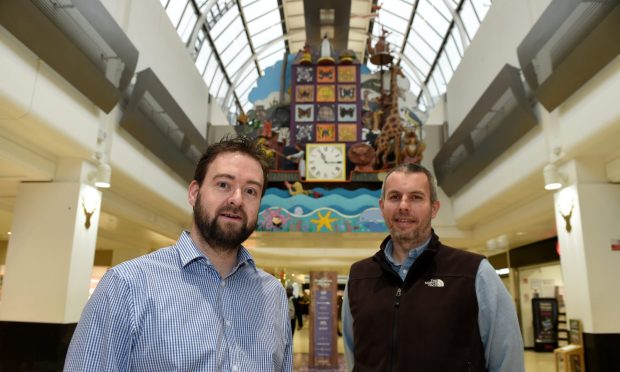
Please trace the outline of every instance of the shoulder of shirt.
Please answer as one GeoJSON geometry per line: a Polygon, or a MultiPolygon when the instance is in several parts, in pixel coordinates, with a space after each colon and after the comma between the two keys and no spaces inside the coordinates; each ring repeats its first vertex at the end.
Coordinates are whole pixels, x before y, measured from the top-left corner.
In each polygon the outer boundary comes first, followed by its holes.
{"type": "Polygon", "coordinates": [[[480,263],[477,274],[479,275],[477,276],[484,275],[488,275],[497,276],[497,274],[496,270],[491,264],[488,260],[487,258],[483,258],[480,263]]]}
{"type": "Polygon", "coordinates": [[[180,267],[178,253],[174,246],[168,246],[155,251],[121,263],[113,267],[109,270],[118,276],[126,278],[132,277],[143,274],[145,272],[155,270],[162,265],[175,265],[180,267]]]}
{"type": "Polygon", "coordinates": [[[263,280],[263,284],[270,286],[270,287],[275,285],[276,289],[281,289],[283,294],[285,292],[284,288],[281,283],[277,278],[261,269],[257,267],[255,267],[255,272],[258,277],[262,282],[263,280]]]}

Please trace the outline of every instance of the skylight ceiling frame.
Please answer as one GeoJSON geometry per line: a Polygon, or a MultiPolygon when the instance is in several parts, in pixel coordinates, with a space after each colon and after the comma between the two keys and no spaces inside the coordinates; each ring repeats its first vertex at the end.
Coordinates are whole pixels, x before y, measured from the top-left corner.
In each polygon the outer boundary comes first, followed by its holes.
{"type": "MultiPolygon", "coordinates": [[[[231,106],[235,105],[237,112],[245,110],[248,90],[245,86],[238,90],[240,77],[249,75],[246,65],[251,61],[258,77],[263,75],[267,62],[271,62],[280,53],[290,52],[290,41],[300,42],[287,29],[287,21],[284,6],[284,0],[274,0],[275,4],[270,9],[251,19],[247,18],[246,6],[256,6],[261,0],[243,0],[225,1],[225,5],[221,10],[217,0],[189,0],[198,22],[188,41],[188,50],[193,47],[193,55],[211,94],[224,103],[233,102],[230,107],[222,107],[227,113],[236,110],[231,106]],[[226,12],[234,6],[237,10],[237,16],[232,18],[231,23],[237,18],[241,19],[242,29],[237,37],[245,32],[245,39],[250,51],[250,58],[239,67],[235,64],[235,72],[229,69],[233,60],[238,58],[240,54],[248,54],[243,47],[229,60],[223,55],[229,47],[218,49],[217,39],[210,29],[216,26],[226,12]],[[256,35],[262,35],[259,39],[279,24],[277,23],[262,26],[253,33],[252,22],[260,21],[261,16],[269,17],[274,11],[278,12],[282,34],[268,42],[261,41],[260,45],[256,44],[256,35]],[[197,62],[203,47],[210,47],[210,54],[205,60],[197,62]],[[223,81],[228,88],[224,96],[222,91],[223,81]],[[213,57],[217,63],[216,70],[211,66],[213,57]],[[204,76],[211,71],[217,71],[212,77],[204,76]],[[283,42],[283,47],[276,46],[278,42],[283,42]],[[275,49],[267,51],[266,45],[275,49]]],[[[411,78],[415,74],[411,87],[419,105],[423,95],[429,95],[427,86],[433,83],[441,95],[445,91],[445,87],[459,64],[469,41],[472,37],[470,28],[463,27],[465,34],[453,35],[455,31],[455,16],[459,17],[467,0],[445,0],[439,3],[428,0],[399,0],[400,8],[411,6],[411,15],[407,21],[402,15],[403,11],[395,12],[395,7],[384,4],[379,14],[384,13],[409,23],[405,30],[397,30],[392,24],[383,26],[393,34],[387,39],[392,45],[401,47],[393,51],[398,55],[395,63],[399,64],[403,56],[412,53],[428,65],[428,71],[424,72],[408,57],[408,66],[414,69],[406,74],[411,78]],[[428,39],[420,34],[414,22],[417,18],[433,31],[433,38],[428,39]],[[432,18],[441,19],[448,26],[437,26],[427,19],[429,9],[436,13],[432,18]],[[426,53],[418,50],[421,42],[433,52],[426,53]],[[426,10],[424,14],[420,13],[418,6],[423,3],[426,10]],[[441,36],[441,42],[438,46],[432,39],[441,36]],[[435,74],[439,64],[439,73],[435,74]],[[450,52],[446,51],[449,43],[450,52]],[[447,67],[452,71],[444,71],[447,67]],[[418,76],[421,72],[423,79],[418,76]],[[461,40],[464,36],[468,40],[461,40]]],[[[485,5],[478,1],[468,0],[468,16],[479,25],[481,16],[480,7],[485,5]]],[[[373,16],[368,19],[368,28],[375,37],[380,33],[380,25],[373,16]]],[[[372,71],[375,66],[368,65],[368,53],[366,52],[363,59],[372,71]]],[[[433,102],[436,98],[426,97],[425,100],[433,102]]],[[[372,5],[378,5],[378,0],[372,0],[372,5]]],[[[354,39],[349,31],[349,42],[354,39]]]]}
{"type": "MultiPolygon", "coordinates": [[[[447,44],[449,38],[455,27],[455,23],[454,18],[450,23],[450,24],[446,33],[443,41],[440,47],[435,59],[432,64],[428,74],[426,75],[426,79],[424,80],[424,84],[427,85],[432,77],[432,75],[439,62],[439,58],[444,51],[447,44]]],[[[456,65],[457,66],[452,66],[452,62],[449,56],[446,51],[446,57],[448,61],[453,69],[453,73],[456,69],[456,68],[460,62],[460,59],[456,65]]],[[[459,13],[465,1],[466,0],[461,0],[458,4],[456,11],[457,15],[459,13]]],[[[418,95],[416,102],[420,103],[421,95],[418,95]]],[[[432,99],[431,104],[434,105],[434,97],[429,97],[432,99]]],[[[462,53],[460,56],[462,60],[462,53]]],[[[440,91],[440,94],[444,93],[440,91]]]]}
{"type": "Polygon", "coordinates": [[[195,59],[195,64],[200,74],[200,75],[204,75],[206,71],[207,67],[210,62],[212,57],[213,57],[213,53],[209,45],[204,45],[203,43],[200,50],[195,59]]]}
{"type": "MultiPolygon", "coordinates": [[[[241,19],[247,40],[247,41],[251,54],[254,58],[254,62],[258,71],[260,76],[260,66],[256,58],[256,54],[255,49],[252,38],[249,32],[248,25],[248,21],[247,23],[243,9],[243,8],[240,3],[240,1],[236,1],[237,6],[238,8],[239,16],[241,19]]],[[[239,51],[243,50],[243,48],[239,51]]]]}
{"type": "MultiPolygon", "coordinates": [[[[231,72],[226,68],[239,54],[231,58],[228,62],[224,63],[223,54],[226,50],[217,50],[217,39],[223,32],[216,37],[211,39],[214,43],[211,43],[212,47],[218,51],[220,67],[226,72],[227,82],[230,90],[235,99],[235,105],[238,111],[243,111],[241,99],[241,93],[237,91],[234,76],[238,74],[241,69],[231,72]]],[[[238,15],[241,19],[242,27],[245,32],[247,44],[250,46],[250,56],[254,63],[258,77],[262,75],[261,60],[268,58],[271,54],[265,56],[261,59],[256,51],[257,49],[252,41],[253,34],[250,33],[248,23],[245,19],[241,2],[237,1],[238,15]]],[[[276,10],[282,18],[281,2],[276,2],[276,6],[252,20],[254,21],[261,17],[268,16],[276,10]]],[[[215,95],[219,98],[223,98],[224,104],[229,101],[230,91],[222,95],[220,84],[215,95]]],[[[288,44],[284,43],[284,48],[273,52],[275,53],[283,52],[288,44]]],[[[268,30],[278,24],[274,23],[264,29],[268,30]]],[[[245,48],[241,48],[238,53],[242,53],[245,48]]],[[[285,21],[281,18],[279,24],[281,24],[285,21]]],[[[233,17],[230,24],[237,19],[233,17]]],[[[257,2],[252,2],[245,5],[255,4],[257,2]]],[[[230,108],[224,107],[225,111],[230,108]]],[[[204,31],[210,34],[209,30],[204,31]]]]}
{"type": "MultiPolygon", "coordinates": [[[[269,66],[262,66],[258,51],[263,45],[281,37],[280,36],[268,38],[269,40],[259,45],[255,43],[257,36],[260,35],[261,42],[263,38],[263,34],[278,26],[282,27],[283,22],[281,4],[280,2],[276,2],[276,7],[271,8],[246,23],[246,27],[252,43],[252,53],[257,69],[258,75],[262,77],[264,69],[269,66]],[[252,24],[256,23],[277,12],[278,20],[269,24],[265,24],[265,27],[255,30],[256,32],[251,33],[252,24]]],[[[284,30],[282,34],[285,35],[284,30]]]]}
{"type": "MultiPolygon", "coordinates": [[[[287,35],[289,31],[287,26],[285,12],[284,14],[283,0],[277,0],[278,8],[281,21],[282,33],[282,35],[287,35]]],[[[289,44],[288,39],[284,39],[284,50],[290,52],[290,48],[289,44]]]]}
{"type": "MultiPolygon", "coordinates": [[[[400,47],[400,58],[395,63],[400,64],[401,58],[407,56],[410,66],[418,70],[424,77],[422,84],[427,87],[434,83],[434,87],[441,95],[444,91],[449,80],[441,67],[439,72],[444,82],[440,88],[434,80],[434,74],[442,57],[447,61],[453,73],[460,62],[466,48],[454,35],[456,22],[454,16],[448,20],[446,11],[442,11],[430,0],[417,0],[409,4],[412,8],[409,24],[404,34],[389,25],[373,22],[371,26],[372,35],[379,36],[381,26],[392,33],[404,36],[400,47]],[[422,1],[436,12],[438,17],[443,18],[448,24],[443,34],[420,13],[419,8],[422,1]],[[419,17],[419,22],[424,22],[437,36],[441,36],[442,41],[437,47],[422,35],[414,23],[419,17]],[[407,53],[414,53],[419,58],[428,64],[428,71],[425,72],[411,60],[407,53]],[[450,38],[459,57],[459,61],[454,61],[446,49],[450,38]],[[426,53],[418,49],[418,42],[423,42],[433,53],[426,53]],[[432,60],[428,60],[426,54],[435,56],[432,60]],[[414,43],[414,38],[418,40],[414,43]]],[[[454,14],[459,17],[466,0],[456,1],[452,0],[448,2],[455,6],[454,14]]],[[[414,81],[412,85],[416,85],[419,89],[416,100],[420,105],[423,94],[428,94],[428,90],[414,81]]],[[[383,8],[379,11],[402,17],[389,9],[383,8]]],[[[390,34],[387,41],[393,44],[394,37],[390,34]]],[[[474,12],[478,23],[480,22],[478,11],[474,12]]],[[[433,105],[436,98],[427,97],[433,105]]],[[[466,30],[466,37],[472,38],[466,30]]],[[[470,1],[471,6],[475,10],[475,5],[470,1]]],[[[374,66],[367,64],[372,71],[374,66]]],[[[442,5],[447,6],[446,1],[442,5]]]]}
{"type": "MultiPolygon", "coordinates": [[[[219,53],[222,58],[224,65],[224,69],[227,69],[227,67],[238,55],[248,44],[242,44],[239,40],[245,41],[242,37],[245,33],[244,29],[240,29],[236,34],[230,37],[229,41],[223,41],[227,45],[223,45],[219,50],[219,53]]],[[[234,75],[234,72],[229,75],[234,75]]]]}
{"type": "Polygon", "coordinates": [[[227,10],[226,14],[222,15],[222,17],[210,27],[207,27],[207,29],[212,38],[215,42],[227,32],[232,24],[237,20],[238,14],[238,10],[235,7],[236,13],[231,13],[232,8],[227,10]],[[226,19],[227,23],[221,23],[226,19]],[[228,16],[229,20],[224,18],[228,16]]]}
{"type": "MultiPolygon", "coordinates": [[[[193,7],[193,9],[197,16],[197,22],[192,33],[186,45],[188,49],[193,47],[197,41],[199,32],[204,33],[204,40],[201,44],[198,51],[194,50],[192,54],[195,60],[204,46],[204,42],[208,42],[212,54],[209,58],[215,57],[217,64],[216,72],[211,76],[209,82],[205,75],[209,62],[206,62],[202,77],[209,89],[210,94],[217,100],[218,95],[222,82],[226,81],[229,86],[232,85],[230,78],[225,68],[221,57],[212,38],[208,25],[215,19],[213,25],[217,24],[217,20],[221,19],[224,14],[215,0],[210,0],[201,4],[204,8],[201,12],[200,7],[195,0],[189,0],[193,7]],[[214,90],[213,83],[217,74],[217,70],[221,73],[223,78],[218,87],[214,90]],[[218,11],[216,15],[213,11],[214,5],[218,11]],[[208,15],[212,16],[211,20],[208,15]]],[[[239,100],[235,94],[235,102],[237,107],[240,107],[239,100]]],[[[224,11],[226,12],[232,8],[228,8],[224,11]]]]}
{"type": "Polygon", "coordinates": [[[191,36],[193,26],[196,22],[198,17],[193,10],[189,3],[187,3],[175,28],[180,37],[183,42],[187,42],[191,36]],[[189,25],[192,24],[192,26],[189,25]]]}
{"type": "MultiPolygon", "coordinates": [[[[301,31],[297,31],[288,35],[283,35],[278,38],[272,40],[265,45],[259,48],[255,58],[257,58],[274,46],[278,43],[284,40],[288,37],[301,33],[301,31]]],[[[244,71],[249,67],[246,67],[241,69],[236,72],[234,77],[233,84],[236,86],[241,79],[242,76],[247,76],[247,73],[244,71]]],[[[262,57],[261,56],[261,60],[265,60],[271,56],[282,51],[280,50],[274,50],[274,51],[262,57]]],[[[232,91],[228,91],[224,102],[227,102],[230,95],[232,91]]],[[[248,66],[249,58],[241,65],[248,66]]],[[[261,76],[259,74],[257,78],[254,82],[261,76]]]]}
{"type": "MultiPolygon", "coordinates": [[[[262,29],[254,33],[253,36],[255,37],[269,31],[271,29],[278,24],[282,24],[282,20],[281,22],[269,25],[267,25],[262,29]]],[[[260,48],[261,46],[265,44],[264,42],[263,44],[256,45],[256,49],[260,48]]],[[[247,23],[251,23],[254,21],[250,21],[247,23]]]]}

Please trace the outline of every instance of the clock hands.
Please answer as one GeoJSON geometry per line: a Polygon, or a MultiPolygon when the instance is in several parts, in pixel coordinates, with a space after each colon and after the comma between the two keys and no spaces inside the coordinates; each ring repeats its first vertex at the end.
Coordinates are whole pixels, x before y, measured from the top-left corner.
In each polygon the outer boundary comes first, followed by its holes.
{"type": "Polygon", "coordinates": [[[318,151],[323,161],[323,162],[327,163],[327,160],[325,155],[319,148],[319,151],[318,151]]]}
{"type": "Polygon", "coordinates": [[[320,150],[318,151],[322,159],[325,164],[340,164],[343,162],[339,160],[333,161],[328,161],[326,157],[326,156],[323,151],[320,150]]]}

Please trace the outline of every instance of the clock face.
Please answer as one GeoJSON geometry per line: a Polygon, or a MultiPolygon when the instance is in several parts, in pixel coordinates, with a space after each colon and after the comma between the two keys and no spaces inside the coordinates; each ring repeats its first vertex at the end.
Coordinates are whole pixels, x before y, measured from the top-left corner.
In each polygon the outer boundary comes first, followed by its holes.
{"type": "Polygon", "coordinates": [[[306,153],[306,181],[344,181],[346,178],[346,161],[345,156],[346,148],[345,144],[307,144],[306,153]]]}

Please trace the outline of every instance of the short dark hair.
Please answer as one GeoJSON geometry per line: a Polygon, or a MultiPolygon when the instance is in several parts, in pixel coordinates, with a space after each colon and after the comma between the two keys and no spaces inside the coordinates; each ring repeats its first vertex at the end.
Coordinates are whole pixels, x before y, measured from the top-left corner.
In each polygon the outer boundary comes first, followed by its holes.
{"type": "Polygon", "coordinates": [[[437,193],[437,189],[436,182],[435,178],[429,170],[421,165],[414,163],[404,163],[406,164],[401,164],[389,170],[384,179],[381,190],[381,199],[385,199],[385,184],[389,176],[393,173],[398,172],[407,174],[414,173],[424,173],[427,177],[429,186],[431,203],[438,200],[437,193]]]}
{"type": "Polygon", "coordinates": [[[262,145],[255,140],[244,136],[233,137],[225,136],[219,142],[209,145],[204,153],[199,160],[195,170],[194,179],[200,187],[203,182],[209,166],[216,158],[219,154],[226,153],[234,153],[238,152],[246,155],[258,161],[261,166],[263,173],[263,187],[262,194],[264,195],[267,185],[267,179],[269,168],[268,158],[262,145]]]}

